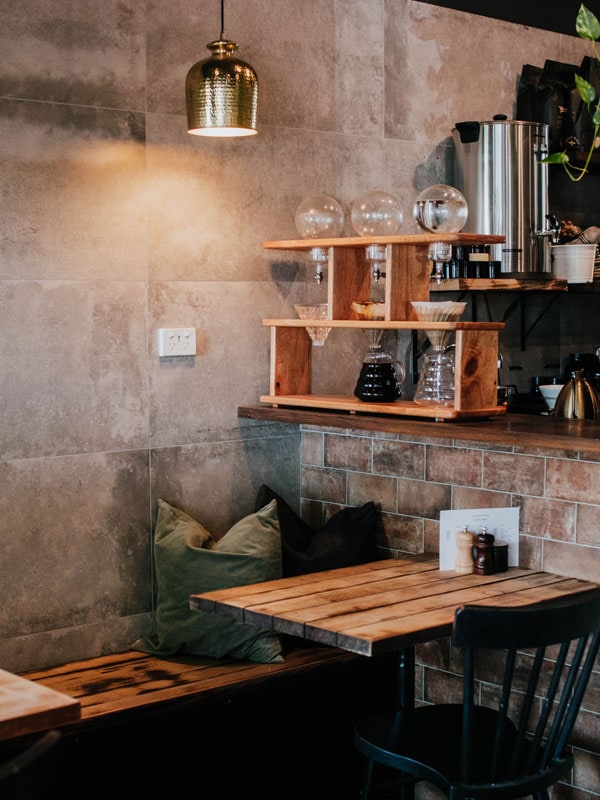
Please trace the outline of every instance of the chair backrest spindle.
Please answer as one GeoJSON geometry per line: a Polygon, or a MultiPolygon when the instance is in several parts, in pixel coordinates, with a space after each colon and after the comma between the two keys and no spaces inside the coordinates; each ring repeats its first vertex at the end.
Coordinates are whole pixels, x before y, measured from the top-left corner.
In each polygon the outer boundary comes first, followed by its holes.
{"type": "MultiPolygon", "coordinates": [[[[582,604],[582,597],[575,596],[559,603],[521,608],[466,606],[457,611],[452,638],[453,644],[463,650],[465,657],[461,767],[462,783],[468,784],[487,770],[487,779],[491,784],[522,779],[525,775],[559,768],[564,762],[566,747],[580,709],[599,648],[600,608],[600,589],[589,594],[589,602],[582,604]],[[489,765],[475,764],[472,758],[474,722],[478,704],[473,702],[479,676],[474,667],[474,654],[483,650],[497,651],[495,677],[484,676],[486,681],[499,684],[493,745],[489,765]],[[594,636],[588,635],[596,625],[594,636]]],[[[489,706],[489,700],[481,705],[489,706]]]]}

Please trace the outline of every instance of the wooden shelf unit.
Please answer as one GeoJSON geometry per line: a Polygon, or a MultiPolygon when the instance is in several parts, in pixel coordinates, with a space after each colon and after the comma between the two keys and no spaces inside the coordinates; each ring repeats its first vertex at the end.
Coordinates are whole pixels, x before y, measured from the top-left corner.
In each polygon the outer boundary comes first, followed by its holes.
{"type": "Polygon", "coordinates": [[[458,245],[501,243],[505,240],[503,236],[459,233],[437,234],[425,233],[410,235],[359,237],[346,237],[322,239],[307,239],[283,241],[267,241],[262,244],[265,249],[300,251],[308,252],[314,247],[328,249],[327,300],[332,319],[353,319],[351,303],[356,300],[370,300],[371,294],[372,274],[365,257],[365,247],[370,244],[386,244],[386,261],[384,269],[385,320],[417,320],[410,301],[426,301],[430,300],[432,262],[428,257],[429,244],[442,241],[458,245]]]}
{"type": "Polygon", "coordinates": [[[387,403],[369,403],[350,397],[312,394],[312,342],[306,330],[307,321],[298,319],[265,319],[262,324],[271,328],[271,357],[269,394],[260,397],[260,402],[278,406],[332,409],[357,413],[402,415],[447,420],[506,414],[506,408],[497,406],[498,332],[506,326],[501,322],[424,322],[417,320],[411,301],[430,301],[432,263],[428,257],[429,244],[440,240],[460,244],[481,244],[503,242],[505,237],[473,234],[417,234],[407,236],[280,241],[264,242],[265,249],[309,251],[313,247],[328,248],[327,299],[330,319],[311,320],[308,327],[409,330],[448,329],[455,333],[455,398],[453,407],[424,405],[404,400],[387,403]],[[386,244],[384,321],[355,320],[351,305],[354,300],[369,300],[371,296],[372,272],[365,258],[365,247],[369,244],[386,244]]]}

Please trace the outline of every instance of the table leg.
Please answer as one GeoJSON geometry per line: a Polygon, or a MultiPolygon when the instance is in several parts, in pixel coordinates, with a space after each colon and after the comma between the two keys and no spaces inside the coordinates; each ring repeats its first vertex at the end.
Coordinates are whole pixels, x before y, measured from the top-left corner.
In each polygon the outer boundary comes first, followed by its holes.
{"type": "MultiPolygon", "coordinates": [[[[407,647],[397,652],[397,662],[397,706],[402,709],[413,708],[415,701],[415,651],[414,647],[407,647]]],[[[414,782],[411,780],[401,784],[401,796],[402,800],[414,800],[414,793],[415,787],[414,782]]]]}
{"type": "Polygon", "coordinates": [[[399,708],[410,708],[414,707],[415,697],[415,652],[414,647],[407,647],[397,652],[397,704],[399,708]]]}

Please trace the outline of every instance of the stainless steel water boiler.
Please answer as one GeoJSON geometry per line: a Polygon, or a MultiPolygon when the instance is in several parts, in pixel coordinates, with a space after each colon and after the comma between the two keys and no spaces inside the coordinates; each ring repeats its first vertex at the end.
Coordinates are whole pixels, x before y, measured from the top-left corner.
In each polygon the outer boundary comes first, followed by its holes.
{"type": "Polygon", "coordinates": [[[551,278],[550,242],[557,237],[556,227],[552,228],[548,205],[548,165],[539,161],[548,154],[549,127],[546,123],[512,120],[498,114],[492,121],[456,123],[452,132],[454,144],[454,184],[464,195],[468,205],[468,220],[463,230],[467,232],[505,236],[505,243],[490,246],[490,259],[500,263],[499,276],[518,278],[551,278]]]}

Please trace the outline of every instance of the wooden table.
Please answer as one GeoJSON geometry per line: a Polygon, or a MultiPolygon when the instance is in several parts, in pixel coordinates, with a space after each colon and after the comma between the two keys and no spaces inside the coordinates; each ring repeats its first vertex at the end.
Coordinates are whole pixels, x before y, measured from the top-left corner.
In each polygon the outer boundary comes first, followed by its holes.
{"type": "Polygon", "coordinates": [[[80,705],[78,700],[49,688],[6,671],[0,669],[0,740],[10,739],[50,729],[65,724],[76,721],[80,718],[80,705]]]}
{"type": "Polygon", "coordinates": [[[399,653],[400,703],[409,704],[414,701],[414,645],[450,635],[456,610],[465,603],[493,606],[522,606],[560,599],[594,588],[597,584],[543,572],[514,567],[505,572],[489,576],[467,575],[438,570],[438,555],[418,555],[384,560],[356,566],[190,595],[191,609],[221,614],[235,619],[367,656],[374,656],[393,651],[399,653]]]}

